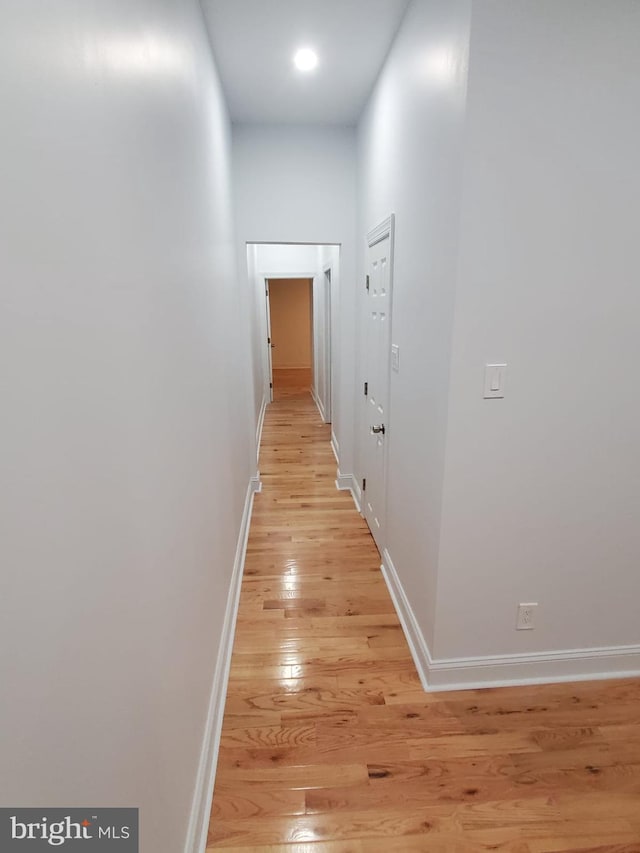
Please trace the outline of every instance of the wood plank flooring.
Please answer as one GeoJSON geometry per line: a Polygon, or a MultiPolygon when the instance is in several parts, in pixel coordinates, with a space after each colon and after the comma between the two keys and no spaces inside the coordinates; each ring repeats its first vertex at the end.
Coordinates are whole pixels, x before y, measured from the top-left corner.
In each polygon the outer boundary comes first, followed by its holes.
{"type": "Polygon", "coordinates": [[[263,490],[255,499],[227,699],[207,850],[230,853],[383,853],[467,853],[494,850],[522,853],[577,851],[597,853],[640,853],[640,682],[631,680],[424,694],[381,574],[377,550],[348,493],[337,492],[329,428],[322,424],[309,394],[288,388],[267,411],[260,460],[263,490]]]}
{"type": "Polygon", "coordinates": [[[310,389],[312,378],[312,372],[311,368],[279,368],[273,367],[272,372],[273,386],[276,399],[278,398],[280,389],[283,389],[287,394],[291,391],[297,392],[303,389],[307,390],[310,389]]]}

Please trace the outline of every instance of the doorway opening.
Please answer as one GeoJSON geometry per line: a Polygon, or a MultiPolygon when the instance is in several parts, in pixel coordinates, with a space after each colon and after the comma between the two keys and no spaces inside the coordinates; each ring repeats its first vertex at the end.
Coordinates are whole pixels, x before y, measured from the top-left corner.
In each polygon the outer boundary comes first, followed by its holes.
{"type": "Polygon", "coordinates": [[[313,278],[271,278],[266,280],[266,292],[269,334],[268,345],[271,357],[271,399],[278,400],[292,392],[312,391],[313,383],[313,309],[313,278]]]}
{"type": "Polygon", "coordinates": [[[335,424],[339,412],[335,394],[337,370],[335,343],[338,339],[336,307],[339,303],[340,261],[340,246],[335,244],[263,243],[247,243],[248,272],[254,296],[253,327],[253,351],[256,417],[256,440],[258,445],[266,406],[294,388],[300,393],[310,393],[324,422],[335,424]]]}

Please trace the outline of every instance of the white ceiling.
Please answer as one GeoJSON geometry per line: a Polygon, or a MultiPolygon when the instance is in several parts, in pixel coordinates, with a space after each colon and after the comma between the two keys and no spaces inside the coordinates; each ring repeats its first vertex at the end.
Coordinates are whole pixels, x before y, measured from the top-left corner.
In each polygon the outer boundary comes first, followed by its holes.
{"type": "Polygon", "coordinates": [[[360,115],[410,0],[201,0],[208,26],[214,52],[233,122],[354,124],[360,115]],[[295,71],[292,61],[293,52],[300,46],[311,46],[318,52],[319,67],[309,75],[295,71]]]}

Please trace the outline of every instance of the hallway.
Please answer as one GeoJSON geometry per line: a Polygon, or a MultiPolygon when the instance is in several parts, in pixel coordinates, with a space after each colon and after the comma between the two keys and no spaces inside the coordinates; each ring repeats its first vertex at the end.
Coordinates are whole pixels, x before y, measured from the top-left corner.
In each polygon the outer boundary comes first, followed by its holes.
{"type": "Polygon", "coordinates": [[[308,393],[291,388],[267,409],[261,448],[262,493],[256,496],[249,540],[224,721],[207,851],[299,853],[343,853],[498,850],[522,853],[584,849],[616,844],[619,851],[639,851],[640,724],[637,718],[638,682],[617,681],[424,694],[379,568],[379,555],[348,494],[335,490],[335,462],[329,444],[329,427],[323,424],[308,393]]]}
{"type": "MultiPolygon", "coordinates": [[[[137,809],[141,853],[267,850],[289,853],[496,849],[536,853],[608,846],[640,853],[640,401],[635,366],[640,362],[638,224],[640,220],[640,1],[538,0],[128,0],[10,0],[0,4],[0,99],[3,105],[3,152],[0,161],[0,685],[0,802],[62,819],[72,807],[137,809]],[[312,280],[312,359],[277,363],[272,406],[270,342],[266,280],[312,280]],[[384,530],[384,569],[364,522],[338,480],[359,496],[361,484],[384,530]],[[379,451],[360,422],[366,397],[376,398],[379,451]],[[279,371],[311,371],[311,395],[296,394],[279,371]],[[315,50],[317,65],[300,68],[299,50],[315,50]],[[410,627],[411,658],[398,619],[410,627]]],[[[0,851],[13,827],[7,809],[0,817],[0,851]]]]}

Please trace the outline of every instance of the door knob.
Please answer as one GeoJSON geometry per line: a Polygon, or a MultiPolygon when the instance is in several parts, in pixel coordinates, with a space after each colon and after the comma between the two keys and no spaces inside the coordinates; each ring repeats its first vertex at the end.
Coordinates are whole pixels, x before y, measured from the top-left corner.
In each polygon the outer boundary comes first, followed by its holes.
{"type": "Polygon", "coordinates": [[[384,435],[386,431],[385,428],[384,424],[381,425],[371,426],[371,432],[374,434],[380,434],[384,435]]]}

